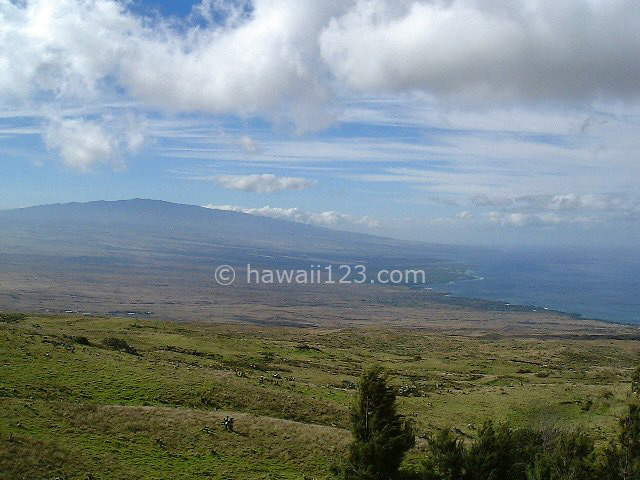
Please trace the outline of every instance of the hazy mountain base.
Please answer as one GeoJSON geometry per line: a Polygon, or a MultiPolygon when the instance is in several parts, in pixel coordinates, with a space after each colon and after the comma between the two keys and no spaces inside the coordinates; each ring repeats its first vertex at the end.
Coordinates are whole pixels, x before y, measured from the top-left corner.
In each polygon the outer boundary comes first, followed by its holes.
{"type": "MultiPolygon", "coordinates": [[[[0,274],[0,304],[4,310],[58,313],[71,312],[96,316],[107,315],[169,319],[181,322],[190,321],[224,323],[240,323],[269,326],[338,327],[361,325],[380,325],[420,329],[424,331],[457,334],[516,336],[520,335],[583,336],[639,335],[639,327],[615,325],[582,319],[556,312],[532,309],[496,302],[449,297],[429,290],[402,286],[362,285],[249,285],[241,280],[233,286],[219,286],[213,279],[213,271],[207,267],[195,269],[141,267],[131,270],[102,267],[70,269],[58,269],[52,265],[27,267],[22,265],[4,265],[0,274]]],[[[238,279],[242,278],[243,272],[238,270],[238,279]]]]}
{"type": "MultiPolygon", "coordinates": [[[[583,427],[599,439],[613,431],[629,391],[629,377],[640,352],[637,341],[620,339],[568,339],[512,338],[504,340],[369,327],[306,329],[225,325],[179,324],[140,319],[19,316],[0,320],[0,409],[0,478],[261,478],[327,478],[331,464],[343,457],[349,437],[347,413],[362,366],[376,362],[391,370],[399,390],[401,411],[415,420],[419,435],[447,425],[469,436],[484,418],[536,427],[583,427]],[[227,432],[220,423],[226,414],[235,417],[235,432],[227,432]],[[126,345],[129,353],[114,350],[102,343],[111,336],[127,343],[109,341],[112,346],[126,345]]],[[[420,441],[406,462],[415,462],[425,444],[420,441]]]]}

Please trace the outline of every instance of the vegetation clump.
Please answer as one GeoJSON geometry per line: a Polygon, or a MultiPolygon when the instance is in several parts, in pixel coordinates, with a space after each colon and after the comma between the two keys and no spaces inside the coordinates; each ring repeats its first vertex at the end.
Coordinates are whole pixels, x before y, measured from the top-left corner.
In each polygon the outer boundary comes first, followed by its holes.
{"type": "Polygon", "coordinates": [[[121,351],[134,355],[139,355],[137,351],[133,346],[129,345],[126,340],[115,337],[106,337],[102,342],[103,345],[108,347],[114,350],[121,351]]]}
{"type": "Polygon", "coordinates": [[[26,314],[16,313],[0,313],[0,322],[9,323],[15,323],[19,321],[25,320],[28,316],[26,314]]]}
{"type": "Polygon", "coordinates": [[[85,336],[75,336],[74,338],[75,342],[81,345],[86,345],[86,346],[90,345],[90,343],[89,339],[85,336]]]}
{"type": "Polygon", "coordinates": [[[640,480],[640,406],[631,404],[627,415],[621,420],[619,437],[610,441],[604,449],[598,450],[593,439],[582,431],[570,431],[514,429],[506,425],[496,426],[491,422],[485,423],[471,443],[465,443],[462,438],[453,435],[449,429],[444,429],[428,438],[428,453],[418,477],[424,480],[482,480],[491,479],[530,480],[640,480]]]}

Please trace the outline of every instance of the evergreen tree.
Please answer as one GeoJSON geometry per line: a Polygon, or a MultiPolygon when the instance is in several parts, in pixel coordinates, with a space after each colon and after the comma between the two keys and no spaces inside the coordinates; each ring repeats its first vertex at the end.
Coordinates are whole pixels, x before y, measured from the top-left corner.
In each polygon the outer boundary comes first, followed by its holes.
{"type": "Polygon", "coordinates": [[[505,425],[496,426],[489,420],[481,426],[475,439],[465,445],[461,439],[453,435],[446,429],[429,438],[427,460],[423,465],[422,476],[425,480],[527,480],[526,471],[527,467],[532,464],[542,448],[543,433],[527,429],[512,429],[505,425]]]}
{"type": "Polygon", "coordinates": [[[621,431],[619,437],[619,442],[608,447],[605,452],[605,458],[603,470],[603,477],[608,479],[617,480],[640,480],[640,405],[633,403],[629,407],[627,415],[620,420],[621,431]]]}
{"type": "Polygon", "coordinates": [[[471,480],[526,480],[525,470],[528,463],[532,462],[538,452],[541,441],[541,434],[525,429],[511,429],[506,425],[494,426],[493,422],[489,421],[484,423],[479,430],[475,441],[468,447],[465,461],[467,474],[465,478],[471,480]]]}
{"type": "Polygon", "coordinates": [[[458,437],[453,435],[449,429],[442,429],[436,434],[428,438],[428,456],[423,468],[423,478],[426,480],[461,480],[465,478],[466,471],[465,464],[465,448],[462,440],[458,437]]]}
{"type": "Polygon", "coordinates": [[[411,424],[396,411],[396,396],[392,387],[388,385],[386,376],[379,367],[373,367],[364,372],[360,383],[357,401],[351,413],[353,441],[350,447],[348,462],[344,470],[344,478],[351,480],[388,480],[396,477],[400,465],[405,454],[415,444],[415,436],[411,424]]]}
{"type": "Polygon", "coordinates": [[[527,479],[532,480],[596,480],[597,476],[595,447],[593,440],[583,432],[554,432],[544,444],[541,452],[527,470],[527,479]]]}

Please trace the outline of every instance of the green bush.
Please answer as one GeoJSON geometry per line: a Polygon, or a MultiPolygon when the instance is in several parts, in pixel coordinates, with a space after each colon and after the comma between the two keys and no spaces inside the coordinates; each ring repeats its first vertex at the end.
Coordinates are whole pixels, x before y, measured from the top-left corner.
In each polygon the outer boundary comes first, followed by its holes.
{"type": "Polygon", "coordinates": [[[587,480],[597,478],[599,470],[593,441],[582,432],[539,431],[527,429],[512,429],[505,425],[497,426],[490,422],[486,422],[472,441],[466,444],[446,428],[428,439],[428,454],[423,466],[422,479],[427,480],[587,480]]]}
{"type": "Polygon", "coordinates": [[[14,323],[20,321],[21,321],[27,318],[27,315],[19,313],[0,313],[0,322],[9,323],[14,323]]]}
{"type": "Polygon", "coordinates": [[[132,346],[128,344],[126,340],[114,337],[107,337],[102,342],[103,345],[113,349],[135,355],[139,355],[138,354],[137,350],[132,346]]]}

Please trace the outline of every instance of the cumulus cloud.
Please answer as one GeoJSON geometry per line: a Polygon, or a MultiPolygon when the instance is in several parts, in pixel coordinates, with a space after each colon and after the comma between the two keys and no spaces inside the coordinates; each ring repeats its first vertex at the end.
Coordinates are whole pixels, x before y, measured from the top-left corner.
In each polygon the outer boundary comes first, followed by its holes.
{"type": "Polygon", "coordinates": [[[565,0],[561,2],[542,0],[457,0],[403,1],[360,0],[343,16],[334,18],[320,37],[322,56],[338,78],[359,90],[388,91],[419,90],[436,96],[455,97],[477,101],[496,100],[590,100],[601,97],[639,98],[640,92],[640,37],[636,35],[640,9],[640,3],[626,0],[565,0]]]}
{"type": "Polygon", "coordinates": [[[615,221],[634,221],[640,211],[640,198],[636,196],[627,194],[582,194],[569,193],[552,195],[530,195],[514,197],[506,196],[490,196],[485,194],[475,195],[471,200],[476,207],[492,207],[497,209],[484,215],[490,222],[502,225],[519,227],[534,226],[591,225],[599,223],[615,221]]]}
{"type": "Polygon", "coordinates": [[[579,224],[591,224],[597,222],[597,218],[585,216],[561,216],[554,213],[537,214],[518,212],[509,213],[501,212],[490,212],[488,215],[489,220],[494,223],[518,227],[531,226],[547,226],[556,225],[579,224]]]}
{"type": "Polygon", "coordinates": [[[257,1],[251,11],[244,2],[224,4],[205,0],[196,11],[213,21],[212,10],[224,8],[222,23],[174,28],[166,21],[141,18],[126,10],[126,3],[112,0],[32,0],[14,3],[2,0],[0,6],[0,94],[27,97],[43,93],[64,98],[92,97],[102,92],[123,88],[131,96],[152,106],[184,111],[202,111],[212,113],[252,114],[278,111],[290,104],[301,105],[316,103],[327,95],[321,77],[317,37],[329,18],[341,10],[339,1],[317,2],[310,0],[291,2],[257,1]]]}
{"type": "Polygon", "coordinates": [[[380,221],[368,216],[357,216],[331,211],[326,211],[317,213],[304,211],[296,207],[290,208],[271,207],[267,206],[259,208],[246,208],[237,206],[225,205],[214,205],[210,204],[205,206],[205,208],[239,212],[254,215],[263,216],[300,223],[324,227],[334,228],[338,228],[342,227],[347,228],[356,226],[360,227],[377,228],[381,226],[380,221]]]}
{"type": "Polygon", "coordinates": [[[47,129],[45,139],[48,147],[58,150],[65,164],[70,167],[85,172],[89,171],[95,163],[108,163],[117,168],[122,168],[122,164],[113,158],[115,147],[113,139],[107,134],[101,126],[95,123],[78,120],[65,120],[51,123],[47,129]]]}
{"type": "Polygon", "coordinates": [[[124,158],[128,154],[137,152],[144,143],[144,134],[138,127],[119,121],[114,125],[107,118],[99,122],[77,118],[70,119],[54,119],[50,121],[45,130],[44,139],[47,147],[58,152],[65,165],[80,172],[89,172],[95,165],[106,165],[116,170],[121,170],[125,168],[124,158]]]}
{"type": "Polygon", "coordinates": [[[193,15],[206,20],[176,27],[167,20],[143,18],[127,10],[127,3],[113,0],[27,0],[19,2],[0,1],[0,95],[28,98],[46,94],[59,98],[90,97],[124,89],[127,94],[152,106],[184,111],[276,115],[284,110],[308,126],[325,123],[328,113],[322,111],[333,92],[343,90],[344,84],[360,90],[389,91],[420,90],[433,95],[535,100],[572,99],[590,100],[603,96],[637,98],[640,90],[640,37],[636,35],[640,12],[640,3],[626,0],[566,0],[558,3],[541,0],[434,0],[430,1],[386,0],[300,0],[293,2],[265,0],[227,2],[204,0],[194,8],[193,15]]]}
{"type": "MultiPolygon", "coordinates": [[[[476,112],[486,122],[485,110],[507,101],[527,109],[535,102],[544,112],[535,124],[552,125],[544,113],[550,103],[561,109],[566,103],[580,101],[587,105],[604,97],[637,101],[640,94],[640,38],[636,33],[640,15],[640,3],[628,0],[490,0],[300,0],[289,2],[273,0],[203,0],[196,4],[189,19],[145,18],[133,12],[127,0],[0,0],[0,100],[5,105],[44,105],[54,112],[61,105],[102,105],[116,98],[141,110],[180,112],[265,118],[279,128],[284,124],[300,132],[326,127],[348,102],[363,100],[362,92],[424,92],[430,99],[463,100],[459,116],[469,122],[467,99],[482,105],[476,112]]],[[[140,134],[114,140],[113,132],[93,120],[103,130],[104,138],[82,155],[69,155],[56,139],[64,136],[55,125],[47,135],[47,144],[60,151],[66,162],[82,170],[97,162],[123,166],[123,155],[104,160],[110,144],[112,152],[133,151],[143,139],[140,134]]],[[[239,138],[238,146],[251,155],[259,153],[255,141],[248,136],[239,138]]],[[[584,133],[601,128],[599,120],[589,118],[577,128],[584,133]]],[[[498,152],[513,160],[512,144],[498,152]]],[[[416,118],[425,126],[423,111],[416,118]]],[[[488,150],[497,151],[493,139],[488,150]]],[[[431,147],[445,149],[446,142],[431,147]]]]}
{"type": "Polygon", "coordinates": [[[565,193],[567,194],[543,195],[530,195],[513,197],[509,196],[492,196],[484,194],[479,194],[472,197],[471,201],[474,205],[482,207],[500,207],[506,209],[555,211],[582,211],[605,212],[631,212],[640,209],[640,197],[623,194],[585,194],[565,193]]]}
{"type": "Polygon", "coordinates": [[[314,185],[313,181],[298,177],[279,177],[272,174],[253,174],[249,175],[222,175],[209,178],[226,188],[256,193],[273,193],[288,190],[302,190],[314,185]]]}

